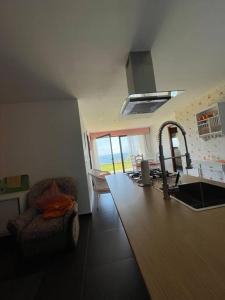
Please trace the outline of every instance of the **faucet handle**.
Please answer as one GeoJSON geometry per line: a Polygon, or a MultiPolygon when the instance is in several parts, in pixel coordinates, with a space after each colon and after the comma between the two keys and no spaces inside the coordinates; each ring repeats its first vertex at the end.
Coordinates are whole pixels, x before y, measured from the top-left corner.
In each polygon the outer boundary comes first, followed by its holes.
{"type": "Polygon", "coordinates": [[[177,186],[180,178],[180,172],[177,172],[175,183],[175,186],[177,186]]]}
{"type": "Polygon", "coordinates": [[[179,191],[179,186],[177,185],[178,186],[173,185],[175,186],[169,186],[168,188],[168,192],[170,196],[173,192],[179,191]]]}
{"type": "Polygon", "coordinates": [[[186,169],[192,169],[193,168],[192,163],[189,152],[188,152],[185,154],[186,158],[186,169]]]}

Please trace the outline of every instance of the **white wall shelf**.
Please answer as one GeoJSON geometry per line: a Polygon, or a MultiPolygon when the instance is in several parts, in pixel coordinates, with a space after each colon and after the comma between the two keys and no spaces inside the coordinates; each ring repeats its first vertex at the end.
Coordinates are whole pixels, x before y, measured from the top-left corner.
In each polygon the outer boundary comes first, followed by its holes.
{"type": "Polygon", "coordinates": [[[13,219],[17,217],[19,214],[24,212],[26,204],[25,198],[28,191],[20,191],[22,192],[9,193],[0,195],[0,237],[9,235],[9,233],[7,229],[7,224],[9,219],[13,219]]]}
{"type": "Polygon", "coordinates": [[[197,122],[199,136],[205,140],[210,139],[208,138],[213,138],[224,135],[225,133],[225,102],[219,102],[209,107],[203,111],[200,112],[196,114],[196,118],[197,122]]]}

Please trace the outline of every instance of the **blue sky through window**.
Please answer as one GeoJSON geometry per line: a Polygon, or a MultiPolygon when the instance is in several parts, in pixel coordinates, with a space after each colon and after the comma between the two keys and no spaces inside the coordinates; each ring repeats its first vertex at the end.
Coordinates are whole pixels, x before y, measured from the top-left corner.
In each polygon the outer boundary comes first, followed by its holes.
{"type": "MultiPolygon", "coordinates": [[[[110,142],[109,137],[103,137],[105,138],[100,138],[96,140],[99,157],[100,156],[111,154],[110,142]]],[[[120,153],[119,138],[117,137],[113,137],[111,138],[113,151],[114,154],[118,154],[120,153]]],[[[122,144],[124,154],[125,153],[129,153],[129,146],[128,142],[123,142],[122,144]]]]}

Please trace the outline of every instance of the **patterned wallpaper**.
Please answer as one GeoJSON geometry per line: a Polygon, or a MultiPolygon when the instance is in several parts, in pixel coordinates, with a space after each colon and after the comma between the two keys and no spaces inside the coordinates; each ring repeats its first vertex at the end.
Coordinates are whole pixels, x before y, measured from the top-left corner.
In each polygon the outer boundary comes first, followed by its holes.
{"type": "Polygon", "coordinates": [[[176,120],[182,124],[185,129],[187,133],[187,140],[192,159],[195,160],[211,160],[216,161],[225,159],[225,136],[213,138],[206,140],[199,138],[196,119],[196,114],[202,110],[204,110],[209,106],[221,100],[225,100],[225,84],[221,87],[213,90],[208,93],[204,96],[194,101],[189,105],[182,110],[183,111],[176,112],[176,120]]]}

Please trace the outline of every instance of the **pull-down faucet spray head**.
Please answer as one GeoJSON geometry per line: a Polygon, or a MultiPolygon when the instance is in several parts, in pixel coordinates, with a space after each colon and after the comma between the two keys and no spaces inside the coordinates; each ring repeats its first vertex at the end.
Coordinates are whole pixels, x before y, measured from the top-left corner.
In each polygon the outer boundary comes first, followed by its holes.
{"type": "Polygon", "coordinates": [[[158,136],[159,142],[159,156],[161,167],[163,183],[163,187],[164,199],[170,199],[168,183],[167,182],[167,178],[165,164],[165,160],[163,151],[162,140],[162,133],[164,128],[169,125],[173,125],[179,128],[183,136],[185,144],[186,154],[185,152],[186,162],[186,169],[192,169],[190,154],[189,155],[188,148],[186,138],[186,133],[182,125],[177,122],[173,121],[165,121],[160,127],[158,136]]]}

